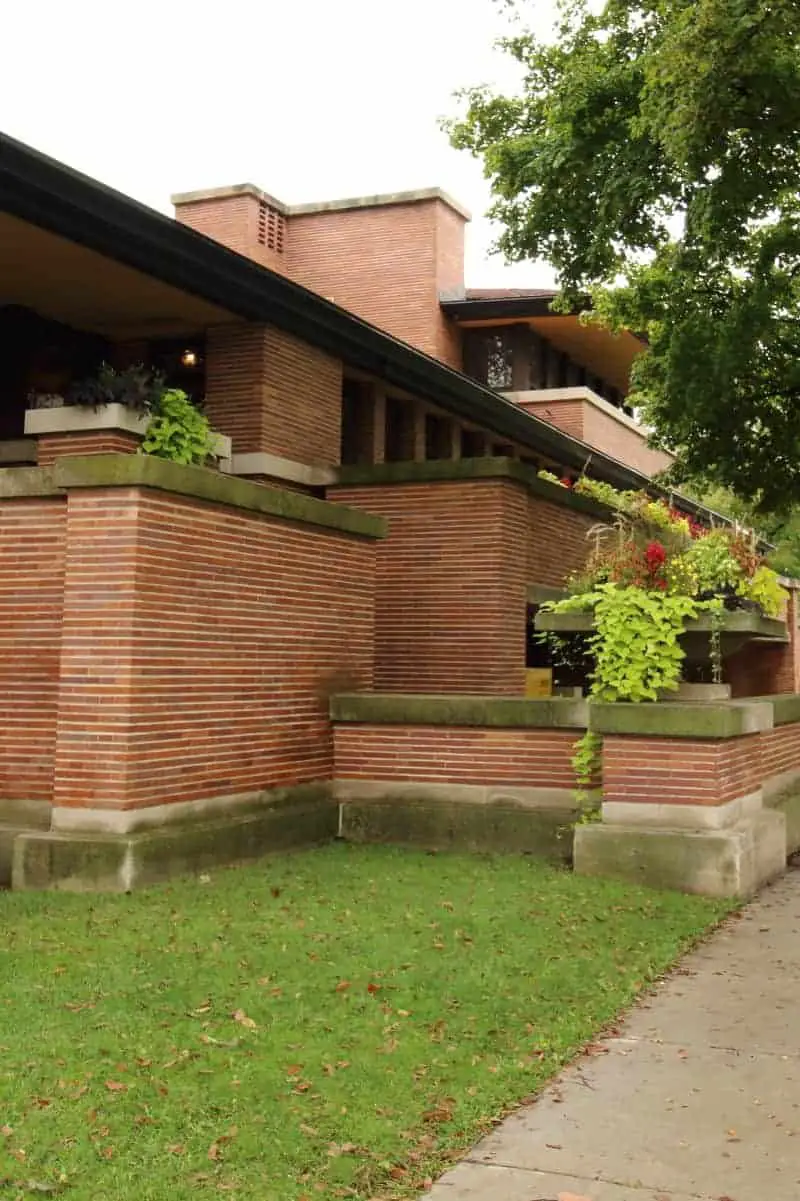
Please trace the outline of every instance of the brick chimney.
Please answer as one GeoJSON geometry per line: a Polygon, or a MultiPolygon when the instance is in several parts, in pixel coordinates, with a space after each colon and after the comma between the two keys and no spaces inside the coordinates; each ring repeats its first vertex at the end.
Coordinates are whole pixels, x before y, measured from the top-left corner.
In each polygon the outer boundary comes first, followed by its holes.
{"type": "Polygon", "coordinates": [[[453,366],[461,367],[460,332],[440,311],[440,295],[464,293],[464,229],[470,214],[439,188],[288,207],[250,184],[173,196],[177,220],[313,290],[386,331],[453,366]]]}
{"type": "Polygon", "coordinates": [[[250,183],[178,194],[172,196],[176,219],[212,239],[274,271],[287,275],[287,252],[288,214],[286,206],[250,183]]]}

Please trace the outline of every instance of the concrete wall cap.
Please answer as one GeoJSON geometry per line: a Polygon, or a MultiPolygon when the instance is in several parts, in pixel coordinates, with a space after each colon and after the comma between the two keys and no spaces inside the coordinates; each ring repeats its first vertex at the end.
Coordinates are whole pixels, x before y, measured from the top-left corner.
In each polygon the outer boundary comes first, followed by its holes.
{"type": "Polygon", "coordinates": [[[698,740],[715,739],[728,739],[765,731],[773,728],[773,706],[765,701],[734,701],[707,704],[666,702],[648,703],[604,703],[594,702],[589,705],[590,728],[597,733],[605,735],[624,735],[653,738],[682,738],[698,740]]]}
{"type": "Polygon", "coordinates": [[[55,484],[62,489],[78,488],[139,487],[150,488],[222,505],[253,511],[285,520],[327,528],[362,537],[381,538],[386,536],[387,525],[384,519],[356,509],[297,493],[252,482],[202,467],[189,467],[146,455],[98,455],[60,458],[54,466],[55,484]]]}
{"type": "Polygon", "coordinates": [[[368,724],[426,725],[464,727],[586,729],[587,706],[585,701],[571,698],[555,698],[539,700],[510,697],[460,695],[394,694],[357,693],[334,695],[329,702],[332,721],[368,724]]]}

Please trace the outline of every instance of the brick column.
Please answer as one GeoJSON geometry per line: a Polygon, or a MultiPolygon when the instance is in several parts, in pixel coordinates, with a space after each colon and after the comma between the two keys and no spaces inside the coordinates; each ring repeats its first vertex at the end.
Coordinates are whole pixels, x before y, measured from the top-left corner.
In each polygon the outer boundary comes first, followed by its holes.
{"type": "Polygon", "coordinates": [[[342,393],[342,363],[324,352],[270,326],[242,323],[210,329],[206,338],[206,411],[213,427],[233,438],[233,454],[262,452],[307,464],[322,465],[338,464],[340,456],[342,393]]]}

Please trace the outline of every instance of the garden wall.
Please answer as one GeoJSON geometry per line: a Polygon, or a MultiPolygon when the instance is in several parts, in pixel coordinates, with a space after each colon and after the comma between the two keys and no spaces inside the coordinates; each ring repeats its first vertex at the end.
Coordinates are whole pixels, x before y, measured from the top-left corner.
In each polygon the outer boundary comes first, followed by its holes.
{"type": "Polygon", "coordinates": [[[571,700],[531,701],[473,696],[432,697],[420,695],[341,695],[330,702],[334,729],[336,795],[342,806],[341,834],[356,841],[390,841],[437,847],[457,846],[478,849],[518,850],[560,859],[569,858],[571,844],[569,827],[575,815],[574,774],[571,764],[575,741],[586,725],[586,703],[571,700]]]}
{"type": "Polygon", "coordinates": [[[328,498],[382,515],[388,522],[388,537],[378,548],[376,614],[376,690],[395,692],[454,693],[520,696],[524,694],[527,588],[537,583],[559,587],[568,573],[583,565],[587,554],[586,532],[606,512],[589,500],[538,479],[533,471],[509,459],[447,462],[402,463],[342,470],[343,482],[327,491],[328,498]]]}
{"type": "MultiPolygon", "coordinates": [[[[118,835],[188,819],[282,806],[287,832],[297,817],[296,841],[332,836],[339,820],[331,793],[333,742],[326,708],[332,691],[372,686],[375,540],[383,531],[378,519],[321,501],[140,455],[61,459],[53,468],[0,472],[1,631],[6,646],[1,668],[16,710],[0,734],[0,821],[21,821],[17,799],[51,804],[52,830],[26,837],[18,874],[23,886],[57,877],[77,878],[97,851],[96,836],[118,835]],[[91,832],[88,844],[68,840],[75,831],[91,832]],[[49,497],[11,495],[49,488],[49,497]]],[[[113,861],[98,868],[117,887],[131,839],[103,846],[113,861]]],[[[261,846],[251,825],[238,841],[234,858],[261,846]]],[[[200,855],[212,852],[221,834],[210,832],[200,855]]]]}
{"type": "Polygon", "coordinates": [[[15,477],[32,494],[0,501],[0,692],[3,698],[3,717],[0,730],[0,810],[31,813],[31,802],[46,809],[51,799],[56,736],[64,570],[66,504],[63,496],[55,495],[47,480],[26,469],[16,469],[15,477]]]}

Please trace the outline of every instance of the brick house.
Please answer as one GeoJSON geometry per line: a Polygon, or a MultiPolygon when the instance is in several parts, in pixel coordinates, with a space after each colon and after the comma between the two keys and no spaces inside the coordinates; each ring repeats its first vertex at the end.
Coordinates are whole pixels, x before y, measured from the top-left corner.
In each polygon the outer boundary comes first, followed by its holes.
{"type": "MultiPolygon", "coordinates": [[[[551,292],[467,291],[463,279],[464,209],[439,190],[288,207],[250,184],[176,196],[173,221],[4,136],[0,138],[0,676],[9,705],[0,733],[0,870],[19,887],[128,887],[178,871],[335,835],[396,837],[448,843],[467,812],[471,846],[549,847],[569,805],[570,748],[583,718],[577,701],[544,709],[524,700],[529,608],[584,560],[586,533],[606,513],[591,502],[538,478],[537,470],[589,474],[622,488],[642,488],[670,460],[652,449],[626,404],[631,364],[641,345],[631,333],[615,336],[550,311],[551,292]],[[204,405],[224,448],[218,470],[181,467],[136,454],[142,423],[129,413],[33,407],[31,397],[57,394],[102,363],[154,365],[204,405]]],[[[739,693],[797,691],[793,616],[788,640],[739,672],[739,693]]]]}

